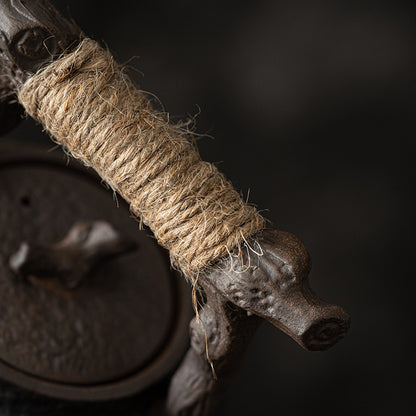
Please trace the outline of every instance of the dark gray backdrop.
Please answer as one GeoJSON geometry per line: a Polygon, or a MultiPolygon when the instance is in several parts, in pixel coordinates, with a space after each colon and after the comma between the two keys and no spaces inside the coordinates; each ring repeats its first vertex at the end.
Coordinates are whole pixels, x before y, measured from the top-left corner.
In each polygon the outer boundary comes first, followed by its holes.
{"type": "MultiPolygon", "coordinates": [[[[322,297],[344,306],[352,314],[352,328],[347,338],[327,353],[307,353],[272,326],[264,324],[248,350],[245,362],[218,415],[355,415],[414,414],[415,369],[413,365],[414,303],[414,243],[411,226],[413,218],[411,176],[414,159],[413,153],[415,100],[415,15],[410,3],[399,2],[334,0],[300,1],[142,1],[56,0],[55,4],[74,18],[87,34],[106,43],[120,61],[138,69],[132,72],[142,88],[157,95],[173,118],[180,119],[197,114],[197,132],[214,136],[198,140],[202,156],[208,161],[221,162],[220,167],[249,200],[255,202],[275,227],[293,232],[305,242],[313,258],[312,285],[322,297]]],[[[39,127],[27,120],[15,134],[39,136],[39,127]]]]}

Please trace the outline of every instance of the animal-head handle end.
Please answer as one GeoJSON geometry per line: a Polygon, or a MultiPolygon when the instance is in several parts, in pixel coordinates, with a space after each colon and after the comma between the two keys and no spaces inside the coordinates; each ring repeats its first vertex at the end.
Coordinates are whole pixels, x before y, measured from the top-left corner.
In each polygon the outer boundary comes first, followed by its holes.
{"type": "Polygon", "coordinates": [[[307,350],[316,351],[328,349],[344,337],[350,326],[350,317],[342,307],[330,304],[319,298],[309,287],[308,278],[311,266],[310,257],[302,242],[294,235],[284,231],[268,230],[263,230],[252,239],[249,247],[223,262],[210,273],[206,275],[206,281],[229,301],[250,313],[258,316],[270,322],[287,334],[307,350]]]}

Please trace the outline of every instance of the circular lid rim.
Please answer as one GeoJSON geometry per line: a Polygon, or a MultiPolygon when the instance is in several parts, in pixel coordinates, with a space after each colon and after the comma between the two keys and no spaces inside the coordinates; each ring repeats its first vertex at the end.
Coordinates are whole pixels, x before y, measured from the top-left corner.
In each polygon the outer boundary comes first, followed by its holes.
{"type": "MultiPolygon", "coordinates": [[[[188,284],[184,280],[177,271],[169,270],[173,280],[175,303],[175,314],[172,327],[166,343],[159,351],[157,355],[146,365],[133,374],[113,381],[88,385],[78,385],[61,383],[47,380],[17,369],[0,359],[0,378],[17,386],[48,397],[76,401],[104,401],[118,399],[136,394],[156,383],[173,370],[174,366],[178,364],[186,349],[189,337],[188,324],[192,317],[192,307],[188,284]]],[[[23,145],[18,151],[15,144],[6,141],[1,147],[5,147],[5,152],[0,153],[0,165],[20,163],[42,163],[69,168],[92,178],[99,179],[96,173],[75,162],[68,166],[68,158],[58,157],[57,152],[50,152],[46,154],[38,149],[23,145]]]]}

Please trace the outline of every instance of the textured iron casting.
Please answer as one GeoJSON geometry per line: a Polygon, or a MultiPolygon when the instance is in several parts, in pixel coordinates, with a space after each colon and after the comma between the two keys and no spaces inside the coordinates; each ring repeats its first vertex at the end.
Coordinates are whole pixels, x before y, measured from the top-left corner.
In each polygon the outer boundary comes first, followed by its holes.
{"type": "Polygon", "coordinates": [[[183,280],[169,269],[168,256],[148,235],[149,231],[140,232],[125,203],[115,205],[112,194],[102,187],[96,177],[74,162],[67,164],[67,157],[60,153],[33,149],[19,142],[14,144],[0,141],[0,229],[5,230],[0,241],[0,378],[46,395],[65,399],[97,401],[119,398],[139,392],[172,371],[178,364],[186,348],[188,327],[192,309],[189,289],[183,280]]]}
{"type": "MultiPolygon", "coordinates": [[[[195,318],[191,323],[191,344],[187,354],[171,382],[167,408],[171,415],[207,415],[220,398],[238,365],[249,340],[263,318],[267,320],[290,336],[303,347],[311,351],[325,350],[340,340],[348,330],[350,319],[348,315],[341,307],[328,304],[317,297],[310,289],[307,280],[310,267],[310,258],[301,241],[291,234],[283,231],[263,230],[248,241],[255,251],[261,246],[262,256],[257,255],[249,250],[242,255],[256,267],[247,268],[232,257],[222,260],[215,269],[200,276],[199,281],[203,293],[204,302],[199,312],[200,319],[195,318]],[[207,352],[214,367],[217,379],[213,378],[213,372],[207,357],[207,352]]],[[[0,57],[3,75],[0,88],[3,93],[3,110],[17,88],[30,74],[65,50],[75,46],[82,36],[83,32],[56,12],[48,1],[11,1],[1,0],[0,5],[4,12],[0,17],[2,34],[0,46],[2,52],[0,57]]],[[[17,118],[21,111],[14,106],[5,110],[4,114],[15,112],[17,118]]],[[[5,123],[3,132],[12,127],[11,123],[5,123]]]]}
{"type": "Polygon", "coordinates": [[[32,1],[16,0],[0,0],[0,57],[2,72],[0,83],[0,135],[10,130],[21,120],[23,112],[19,105],[15,103],[16,99],[11,93],[15,87],[26,79],[28,71],[34,72],[47,62],[77,43],[81,35],[80,29],[67,19],[63,19],[59,12],[53,7],[49,1],[41,0],[32,1]]]}

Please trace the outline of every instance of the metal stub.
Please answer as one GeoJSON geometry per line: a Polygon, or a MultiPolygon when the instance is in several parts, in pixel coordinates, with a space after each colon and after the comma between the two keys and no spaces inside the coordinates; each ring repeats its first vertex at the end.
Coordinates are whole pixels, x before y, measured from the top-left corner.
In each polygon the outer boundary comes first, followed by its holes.
{"type": "MultiPolygon", "coordinates": [[[[189,303],[186,289],[170,269],[165,254],[149,236],[150,232],[141,232],[123,202],[118,209],[113,194],[83,170],[70,168],[56,162],[56,157],[41,160],[27,156],[0,164],[0,377],[25,387],[51,396],[79,400],[96,400],[120,397],[140,391],[172,369],[177,363],[185,346],[189,303]],[[24,241],[44,246],[52,245],[66,236],[73,225],[79,222],[104,221],[124,237],[136,243],[136,248],[102,260],[90,270],[80,285],[72,289],[56,284],[56,279],[42,279],[32,276],[22,279],[10,268],[10,260],[24,241]]],[[[82,258],[73,257],[71,261],[80,262],[82,258]]]]}

